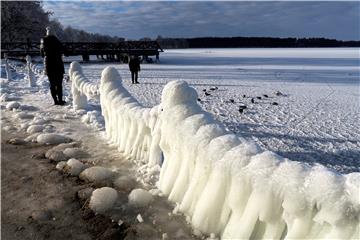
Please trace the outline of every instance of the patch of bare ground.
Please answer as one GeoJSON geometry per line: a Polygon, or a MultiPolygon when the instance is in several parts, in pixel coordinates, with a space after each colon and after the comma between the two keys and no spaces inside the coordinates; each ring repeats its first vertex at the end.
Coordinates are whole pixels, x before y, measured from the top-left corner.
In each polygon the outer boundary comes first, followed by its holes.
{"type": "Polygon", "coordinates": [[[100,215],[96,215],[87,208],[87,204],[79,199],[77,196],[78,191],[88,186],[74,177],[69,177],[57,171],[54,164],[44,157],[44,153],[52,146],[45,146],[34,143],[21,143],[18,145],[10,144],[8,140],[14,138],[24,138],[25,136],[20,133],[12,134],[2,131],[1,152],[1,239],[13,240],[56,239],[125,239],[129,226],[126,224],[119,225],[112,222],[110,218],[100,215]]]}

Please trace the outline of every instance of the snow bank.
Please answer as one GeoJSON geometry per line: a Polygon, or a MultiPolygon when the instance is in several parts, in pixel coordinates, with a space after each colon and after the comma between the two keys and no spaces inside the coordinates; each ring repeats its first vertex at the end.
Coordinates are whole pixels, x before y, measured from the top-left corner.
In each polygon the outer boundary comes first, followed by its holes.
{"type": "Polygon", "coordinates": [[[133,190],[132,190],[128,197],[129,203],[130,204],[139,207],[144,207],[148,205],[153,201],[153,197],[152,194],[147,191],[143,189],[135,189],[133,190]]]}
{"type": "Polygon", "coordinates": [[[88,99],[92,98],[97,99],[99,94],[98,90],[98,86],[95,84],[90,82],[84,75],[81,68],[80,64],[77,62],[72,62],[69,69],[69,75],[71,83],[71,90],[73,98],[73,106],[74,110],[81,109],[87,109],[88,107],[88,99]]]}
{"type": "Polygon", "coordinates": [[[112,208],[115,204],[118,197],[117,191],[115,189],[107,187],[103,187],[95,190],[92,192],[92,196],[91,196],[89,205],[92,210],[97,213],[104,213],[112,208]]]}
{"type": "Polygon", "coordinates": [[[139,161],[151,167],[162,163],[158,187],[170,200],[177,203],[177,211],[184,212],[196,230],[206,234],[212,233],[226,239],[233,239],[328,238],[355,238],[359,236],[359,200],[360,172],[350,176],[337,174],[321,166],[309,167],[303,164],[285,159],[269,151],[261,151],[255,143],[228,132],[224,127],[198,105],[196,91],[183,81],[174,81],[167,84],[163,90],[161,104],[151,109],[144,108],[123,88],[120,76],[114,68],[108,67],[102,72],[100,91],[100,100],[108,138],[128,157],[139,161]]]}

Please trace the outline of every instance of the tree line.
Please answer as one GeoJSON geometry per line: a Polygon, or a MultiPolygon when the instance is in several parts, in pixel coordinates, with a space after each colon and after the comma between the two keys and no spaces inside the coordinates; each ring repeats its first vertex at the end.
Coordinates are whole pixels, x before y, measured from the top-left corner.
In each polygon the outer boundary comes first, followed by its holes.
{"type": "Polygon", "coordinates": [[[74,28],[70,26],[64,27],[57,19],[51,19],[52,12],[43,10],[42,1],[1,1],[1,42],[24,42],[28,41],[35,42],[39,42],[46,32],[45,29],[48,25],[61,41],[74,42],[112,42],[123,41],[123,38],[115,37],[93,33],[89,33],[85,31],[74,28]]]}
{"type": "Polygon", "coordinates": [[[264,37],[212,37],[190,38],[163,38],[160,36],[156,39],[163,48],[169,49],[174,48],[250,48],[254,47],[258,48],[265,47],[269,48],[284,47],[290,48],[305,47],[360,47],[360,41],[342,41],[333,39],[319,38],[286,38],[264,37]]]}

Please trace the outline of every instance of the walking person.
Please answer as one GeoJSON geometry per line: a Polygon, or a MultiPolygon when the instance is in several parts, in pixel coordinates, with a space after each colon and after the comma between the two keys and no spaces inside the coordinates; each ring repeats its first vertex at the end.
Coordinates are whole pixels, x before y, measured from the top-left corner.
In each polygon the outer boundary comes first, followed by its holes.
{"type": "Polygon", "coordinates": [[[140,70],[140,61],[138,57],[136,57],[132,56],[129,62],[129,68],[131,72],[132,84],[138,84],[138,73],[140,70]]]}
{"type": "Polygon", "coordinates": [[[64,105],[65,103],[62,98],[63,97],[62,86],[64,72],[64,65],[62,59],[63,49],[63,45],[56,36],[52,35],[50,27],[46,27],[46,36],[41,39],[41,46],[40,48],[41,56],[44,57],[44,67],[45,73],[48,77],[50,83],[50,87],[51,95],[54,101],[54,105],[64,105]]]}

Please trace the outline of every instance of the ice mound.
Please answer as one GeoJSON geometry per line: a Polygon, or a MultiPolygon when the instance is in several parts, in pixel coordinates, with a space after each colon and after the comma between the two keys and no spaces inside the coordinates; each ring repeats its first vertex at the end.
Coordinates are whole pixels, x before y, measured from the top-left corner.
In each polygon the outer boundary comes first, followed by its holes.
{"type": "Polygon", "coordinates": [[[63,152],[64,154],[70,158],[82,158],[87,156],[87,153],[81,149],[79,148],[66,148],[63,152]]]}
{"type": "Polygon", "coordinates": [[[37,137],[41,134],[39,133],[36,133],[32,134],[24,139],[24,141],[29,142],[36,142],[37,141],[37,137]]]}
{"type": "Polygon", "coordinates": [[[42,132],[45,133],[53,133],[57,130],[56,129],[54,126],[49,125],[45,126],[45,127],[42,132]]]}
{"type": "Polygon", "coordinates": [[[8,143],[14,145],[22,145],[26,143],[24,140],[17,138],[13,138],[9,140],[8,139],[8,143]]]}
{"type": "Polygon", "coordinates": [[[56,162],[63,161],[67,160],[68,159],[70,158],[68,157],[61,151],[55,151],[50,149],[50,150],[47,151],[45,155],[46,158],[52,160],[56,162]]]}
{"type": "Polygon", "coordinates": [[[129,203],[132,205],[139,207],[144,207],[148,205],[153,201],[153,197],[152,194],[145,190],[138,188],[140,189],[136,189],[132,190],[128,197],[129,203]]]}
{"type": "Polygon", "coordinates": [[[36,111],[39,109],[37,107],[30,105],[22,105],[18,108],[21,109],[23,111],[36,111]]]}
{"type": "Polygon", "coordinates": [[[88,168],[81,172],[80,176],[80,180],[81,179],[85,181],[97,183],[105,183],[112,179],[114,175],[114,174],[110,169],[98,166],[96,166],[88,168]]]}
{"type": "Polygon", "coordinates": [[[57,170],[62,171],[63,171],[66,165],[67,165],[66,161],[59,161],[61,162],[57,163],[56,168],[57,170]]]}
{"type": "Polygon", "coordinates": [[[44,130],[44,126],[40,125],[32,125],[27,128],[27,132],[31,134],[39,132],[42,132],[44,130]]]}
{"type": "Polygon", "coordinates": [[[63,153],[63,150],[68,148],[79,147],[81,143],[77,142],[74,142],[70,143],[66,143],[60,144],[50,149],[46,152],[45,157],[54,161],[63,161],[67,160],[72,157],[70,157],[68,156],[63,153]]]}
{"type": "Polygon", "coordinates": [[[118,178],[114,181],[114,187],[117,189],[121,191],[129,191],[135,187],[136,183],[136,182],[133,178],[125,176],[122,176],[118,178]]]}
{"type": "Polygon", "coordinates": [[[345,177],[346,179],[345,186],[350,199],[353,203],[358,209],[356,210],[360,211],[360,173],[356,172],[357,173],[351,173],[346,175],[345,177]]]}
{"type": "Polygon", "coordinates": [[[44,119],[43,118],[37,117],[36,117],[29,123],[36,125],[42,125],[47,123],[49,121],[44,119]]]}
{"type": "Polygon", "coordinates": [[[9,95],[6,93],[5,93],[1,95],[0,98],[0,102],[5,102],[9,100],[9,95]]]}
{"type": "Polygon", "coordinates": [[[5,131],[15,131],[18,129],[13,126],[4,126],[2,129],[5,131]]]}
{"type": "Polygon", "coordinates": [[[20,119],[30,119],[34,118],[34,115],[26,113],[27,112],[22,112],[17,114],[16,113],[16,117],[20,119]]]}
{"type": "Polygon", "coordinates": [[[41,144],[54,144],[67,143],[72,141],[71,139],[65,136],[57,134],[49,133],[45,133],[47,134],[40,134],[37,138],[37,142],[41,144]]]}
{"type": "Polygon", "coordinates": [[[108,187],[103,187],[93,191],[90,200],[89,206],[94,212],[102,214],[111,209],[115,204],[118,197],[118,194],[116,190],[112,188],[108,187]]]}
{"type": "Polygon", "coordinates": [[[10,110],[17,109],[20,107],[20,103],[15,101],[11,101],[13,102],[10,102],[6,105],[6,109],[10,110]]]}
{"type": "Polygon", "coordinates": [[[66,166],[65,168],[68,173],[73,176],[77,176],[87,167],[83,163],[78,160],[74,158],[72,158],[67,161],[66,166]]]}

